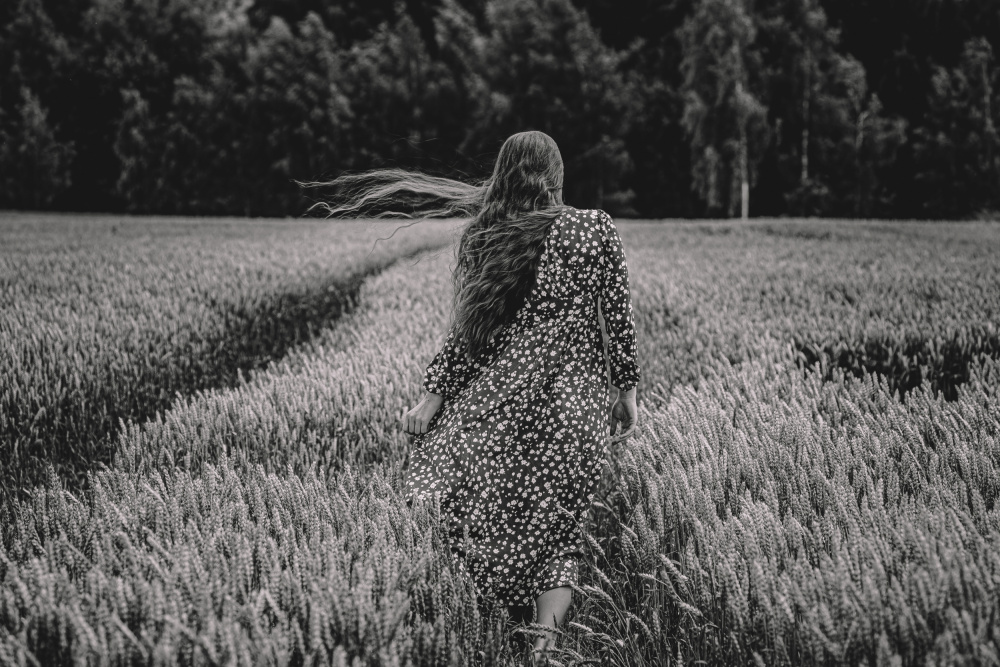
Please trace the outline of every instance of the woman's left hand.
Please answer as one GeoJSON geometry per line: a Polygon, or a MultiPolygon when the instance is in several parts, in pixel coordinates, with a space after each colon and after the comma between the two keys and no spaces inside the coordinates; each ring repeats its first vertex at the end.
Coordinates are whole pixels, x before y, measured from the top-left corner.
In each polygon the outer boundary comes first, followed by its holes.
{"type": "Polygon", "coordinates": [[[427,393],[417,405],[403,415],[399,420],[405,432],[412,435],[425,434],[428,430],[428,425],[443,403],[444,398],[441,394],[427,393]]]}

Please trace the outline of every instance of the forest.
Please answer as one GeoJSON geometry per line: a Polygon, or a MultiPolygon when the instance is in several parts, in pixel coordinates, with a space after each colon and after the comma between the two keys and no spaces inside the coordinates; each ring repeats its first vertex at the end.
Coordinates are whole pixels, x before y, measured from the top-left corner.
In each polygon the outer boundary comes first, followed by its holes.
{"type": "Polygon", "coordinates": [[[948,219],[989,218],[1000,212],[1000,4],[992,0],[17,0],[0,3],[0,208],[200,215],[302,216],[323,189],[302,189],[296,181],[328,180],[346,172],[393,166],[470,180],[485,178],[503,139],[526,128],[545,131],[559,143],[566,164],[565,200],[574,206],[603,208],[614,215],[650,218],[768,216],[948,219]]]}

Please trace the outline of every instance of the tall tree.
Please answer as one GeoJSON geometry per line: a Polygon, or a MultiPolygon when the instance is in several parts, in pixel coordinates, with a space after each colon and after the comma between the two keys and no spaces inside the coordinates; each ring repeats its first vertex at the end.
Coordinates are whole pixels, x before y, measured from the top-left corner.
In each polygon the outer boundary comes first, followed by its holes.
{"type": "Polygon", "coordinates": [[[486,9],[488,30],[483,47],[482,76],[490,92],[482,100],[466,149],[476,155],[496,151],[507,135],[530,128],[547,132],[559,145],[565,162],[565,200],[578,206],[607,208],[616,213],[628,212],[634,193],[621,189],[621,179],[633,165],[624,143],[635,106],[635,91],[627,83],[621,68],[621,54],[603,43],[586,15],[568,0],[491,0],[486,9]]]}
{"type": "Polygon", "coordinates": [[[898,217],[958,217],[970,215],[973,209],[962,205],[968,172],[964,169],[952,170],[945,152],[938,167],[926,163],[930,156],[918,143],[925,143],[919,132],[938,132],[938,121],[927,122],[940,113],[931,109],[932,102],[940,97],[933,89],[939,67],[954,71],[962,60],[965,43],[980,38],[992,45],[1000,44],[1000,14],[996,0],[855,0],[822,0],[832,24],[841,28],[843,48],[864,64],[870,89],[884,104],[883,116],[891,118],[899,117],[906,121],[908,132],[906,145],[899,147],[897,157],[881,169],[885,199],[894,194],[893,204],[881,208],[876,214],[898,217]],[[950,193],[928,187],[928,171],[938,171],[937,182],[951,189],[950,193]],[[956,203],[942,209],[948,200],[956,203]]]}
{"type": "MultiPolygon", "coordinates": [[[[885,170],[897,161],[899,150],[906,142],[907,122],[902,118],[885,116],[881,102],[877,94],[871,94],[864,106],[857,105],[852,108],[856,122],[856,132],[853,144],[854,164],[854,195],[843,195],[844,203],[851,206],[844,214],[862,218],[892,215],[898,194],[886,186],[885,170]]],[[[857,104],[866,98],[861,97],[853,101],[857,104]]]]}
{"type": "MultiPolygon", "coordinates": [[[[389,164],[440,173],[447,172],[455,158],[455,149],[462,139],[472,113],[470,101],[465,98],[459,70],[432,56],[427,40],[422,38],[420,28],[408,14],[402,12],[393,23],[385,23],[367,40],[356,43],[343,54],[343,68],[339,77],[353,117],[360,120],[348,135],[346,160],[353,168],[367,168],[389,164]]],[[[450,43],[441,48],[451,56],[461,46],[450,43]]],[[[462,35],[449,34],[461,44],[462,35]]],[[[448,15],[459,22],[464,17],[448,15]]],[[[455,32],[459,27],[449,24],[455,32]]]]}
{"type": "Polygon", "coordinates": [[[48,207],[59,194],[67,188],[70,183],[69,165],[74,153],[72,142],[62,142],[57,139],[55,129],[49,123],[47,111],[29,88],[22,87],[20,91],[20,103],[8,120],[7,114],[0,111],[0,206],[6,207],[38,209],[48,207]]]}
{"type": "Polygon", "coordinates": [[[869,215],[878,197],[884,153],[891,147],[891,133],[881,132],[895,126],[885,124],[880,107],[869,97],[865,68],[856,59],[839,51],[839,33],[829,26],[825,11],[817,0],[763,0],[757,5],[755,17],[758,27],[757,45],[762,59],[761,75],[775,140],[769,149],[769,158],[762,167],[762,177],[771,191],[783,194],[783,202],[768,202],[767,212],[771,214],[790,213],[796,215],[869,215]]]}
{"type": "Polygon", "coordinates": [[[185,213],[285,215],[303,210],[301,195],[293,179],[309,180],[339,164],[342,135],[349,122],[350,109],[339,84],[342,60],[333,37],[316,14],[309,14],[294,30],[277,16],[265,32],[257,33],[249,24],[237,22],[217,38],[198,76],[180,76],[174,83],[174,92],[165,114],[150,114],[151,105],[137,90],[126,91],[127,108],[115,147],[124,167],[118,188],[134,210],[185,213]]]}
{"type": "Polygon", "coordinates": [[[114,151],[115,138],[124,112],[122,89],[138,89],[149,103],[151,116],[159,117],[167,112],[173,92],[174,81],[180,76],[194,74],[201,65],[209,38],[207,18],[218,4],[228,0],[45,0],[53,16],[64,28],[74,56],[59,79],[58,97],[50,104],[53,118],[75,141],[76,155],[72,168],[73,183],[63,200],[65,207],[80,210],[121,210],[125,205],[115,188],[122,165],[114,151]]]}
{"type": "Polygon", "coordinates": [[[60,100],[60,79],[64,78],[74,56],[68,42],[55,25],[41,0],[20,0],[6,5],[3,12],[8,20],[0,22],[0,206],[27,208],[50,207],[72,184],[71,165],[75,150],[73,139],[52,109],[60,100]]]}
{"type": "MultiPolygon", "coordinates": [[[[831,194],[818,151],[818,139],[828,139],[828,135],[848,135],[853,126],[849,119],[839,127],[823,127],[821,122],[830,116],[824,107],[835,101],[832,89],[840,83],[829,72],[850,72],[838,62],[840,56],[835,52],[836,33],[827,26],[825,13],[817,0],[764,0],[756,6],[755,22],[758,28],[757,47],[761,55],[765,100],[771,112],[770,120],[775,138],[769,151],[776,154],[773,163],[777,173],[764,173],[764,179],[773,181],[774,189],[783,193],[787,210],[796,215],[821,213],[829,204],[831,194]]],[[[858,85],[855,81],[847,81],[839,93],[858,85]]],[[[768,213],[784,213],[785,209],[779,208],[768,213]]]]}
{"type": "Polygon", "coordinates": [[[738,208],[743,219],[749,216],[750,188],[756,177],[756,168],[768,137],[765,108],[751,89],[750,71],[758,66],[755,54],[751,50],[756,31],[743,0],[701,0],[679,32],[684,57],[682,64],[685,105],[682,122],[689,137],[694,187],[704,201],[710,214],[724,213],[733,218],[738,208]]]}
{"type": "Polygon", "coordinates": [[[623,54],[622,68],[635,95],[631,101],[633,121],[624,138],[626,149],[635,166],[623,179],[622,186],[635,192],[634,207],[644,215],[655,217],[684,217],[694,215],[700,206],[691,187],[689,155],[681,119],[684,101],[679,91],[682,80],[680,66],[682,55],[675,28],[691,13],[695,0],[574,0],[577,5],[586,10],[605,44],[623,54]]]}
{"type": "Polygon", "coordinates": [[[925,210],[957,217],[981,211],[1000,211],[1000,138],[996,127],[1000,124],[1000,69],[991,44],[983,38],[974,38],[966,42],[960,63],[954,68],[937,67],[932,75],[929,111],[924,125],[917,130],[915,142],[916,176],[925,210]]]}

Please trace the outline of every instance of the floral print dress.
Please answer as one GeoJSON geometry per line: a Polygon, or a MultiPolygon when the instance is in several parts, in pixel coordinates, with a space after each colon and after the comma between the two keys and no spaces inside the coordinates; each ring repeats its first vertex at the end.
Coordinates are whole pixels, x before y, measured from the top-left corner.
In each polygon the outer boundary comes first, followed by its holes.
{"type": "Polygon", "coordinates": [[[591,504],[608,451],[609,381],[623,391],[636,386],[640,378],[626,258],[618,232],[610,216],[602,211],[567,208],[550,227],[540,258],[536,284],[511,323],[494,335],[492,343],[477,362],[467,362],[452,327],[444,345],[427,368],[422,387],[445,398],[424,434],[414,436],[404,481],[408,502],[438,493],[443,515],[450,520],[449,543],[462,569],[469,569],[481,593],[507,605],[530,605],[535,597],[550,589],[578,583],[579,558],[583,557],[581,526],[591,504]],[[598,316],[598,297],[608,336],[607,361],[598,316]]]}

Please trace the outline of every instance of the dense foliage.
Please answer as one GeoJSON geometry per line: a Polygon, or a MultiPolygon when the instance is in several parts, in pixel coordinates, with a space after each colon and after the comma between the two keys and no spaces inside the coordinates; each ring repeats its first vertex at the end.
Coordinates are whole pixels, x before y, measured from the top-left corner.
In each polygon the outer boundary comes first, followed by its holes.
{"type": "Polygon", "coordinates": [[[747,203],[753,215],[817,215],[855,217],[965,217],[994,215],[1000,208],[1000,12],[994,0],[862,0],[372,0],[11,0],[0,7],[0,207],[203,214],[300,215],[309,203],[294,182],[387,165],[471,178],[483,177],[502,140],[515,130],[540,129],[552,135],[565,152],[567,202],[645,216],[734,215],[747,203]]]}
{"type": "Polygon", "coordinates": [[[0,501],[42,480],[46,462],[70,479],[109,461],[112,439],[122,421],[142,421],[168,409],[176,398],[209,388],[239,384],[242,373],[261,367],[321,331],[350,307],[363,278],[399,258],[447,243],[456,225],[444,222],[384,241],[397,225],[348,223],[336,228],[317,221],[181,220],[177,219],[47,216],[9,216],[0,222],[0,366],[6,370],[0,377],[0,501]]]}
{"type": "MultiPolygon", "coordinates": [[[[591,659],[614,665],[864,665],[995,664],[1000,646],[995,606],[1000,592],[1000,353],[995,322],[1000,318],[1000,239],[993,224],[848,223],[766,221],[749,224],[619,222],[630,265],[643,380],[639,388],[640,426],[634,439],[611,451],[586,534],[590,546],[585,573],[561,639],[563,665],[591,659]],[[932,356],[906,355],[915,344],[932,356]]],[[[0,524],[0,663],[151,664],[507,665],[513,649],[504,611],[480,600],[445,549],[433,510],[407,507],[399,491],[409,443],[394,420],[417,399],[422,370],[441,342],[448,312],[450,251],[442,249],[390,267],[361,285],[357,308],[321,334],[234,387],[212,389],[181,399],[154,420],[129,422],[117,438],[111,468],[93,473],[87,493],[66,492],[54,477],[0,524]]]]}

